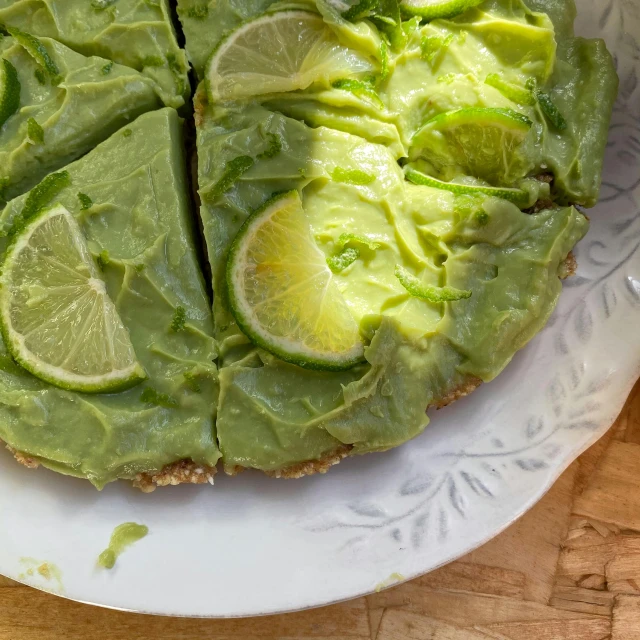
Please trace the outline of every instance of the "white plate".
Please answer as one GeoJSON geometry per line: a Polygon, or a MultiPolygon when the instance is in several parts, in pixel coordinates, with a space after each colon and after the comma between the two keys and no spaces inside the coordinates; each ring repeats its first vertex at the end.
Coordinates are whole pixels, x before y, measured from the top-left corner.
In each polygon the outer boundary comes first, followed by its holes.
{"type": "Polygon", "coordinates": [[[279,482],[252,472],[236,478],[219,477],[214,488],[180,487],[143,495],[121,482],[99,494],[86,483],[44,471],[29,471],[3,456],[0,467],[0,573],[40,588],[57,590],[72,599],[135,611],[192,616],[240,616],[281,612],[324,604],[365,594],[395,573],[411,579],[458,557],[496,535],[535,503],[571,461],[611,426],[640,371],[640,86],[640,49],[631,34],[640,34],[640,5],[633,0],[581,0],[580,34],[605,37],[617,60],[622,84],[608,147],[601,205],[591,211],[592,229],[578,249],[579,274],[569,282],[550,325],[518,356],[499,379],[440,413],[422,436],[395,451],[345,461],[326,476],[279,482]],[[97,571],[96,560],[115,526],[128,520],[148,524],[151,534],[126,553],[113,571],[97,571]],[[34,561],[54,563],[61,571],[61,582],[24,574],[34,561]]]}

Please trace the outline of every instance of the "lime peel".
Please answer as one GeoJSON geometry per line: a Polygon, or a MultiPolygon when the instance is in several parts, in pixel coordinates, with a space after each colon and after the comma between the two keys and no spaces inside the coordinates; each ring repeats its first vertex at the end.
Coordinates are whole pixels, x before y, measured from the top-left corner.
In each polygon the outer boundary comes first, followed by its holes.
{"type": "Polygon", "coordinates": [[[490,73],[485,80],[485,84],[498,90],[500,93],[513,102],[524,105],[532,106],[536,104],[536,98],[532,91],[527,88],[508,82],[498,73],[490,73]]]}
{"type": "Polygon", "coordinates": [[[327,257],[327,263],[332,272],[336,274],[343,271],[357,260],[360,256],[360,252],[358,249],[349,247],[350,248],[344,248],[341,252],[336,255],[327,257]]]}
{"type": "Polygon", "coordinates": [[[445,18],[451,18],[464,12],[467,10],[480,4],[484,0],[401,0],[400,7],[403,12],[413,16],[418,16],[430,20],[445,18]]]}
{"type": "Polygon", "coordinates": [[[6,30],[44,69],[51,77],[57,77],[60,73],[58,68],[44,44],[37,38],[30,34],[24,32],[17,28],[7,26],[6,30]]]}
{"type": "Polygon", "coordinates": [[[435,303],[451,302],[470,298],[473,293],[470,291],[457,289],[449,286],[439,287],[423,283],[420,279],[414,276],[403,267],[397,264],[395,271],[395,275],[403,286],[411,296],[430,302],[435,303]]]}
{"type": "Polygon", "coordinates": [[[531,197],[528,192],[517,188],[496,187],[477,185],[467,185],[445,182],[427,175],[415,169],[409,167],[405,167],[405,176],[409,182],[417,185],[430,187],[445,190],[458,195],[474,195],[481,194],[501,198],[509,201],[521,207],[531,206],[531,197]]]}
{"type": "Polygon", "coordinates": [[[360,170],[345,169],[341,167],[336,167],[331,174],[331,178],[334,182],[350,184],[356,186],[366,186],[373,183],[376,179],[376,175],[372,175],[360,170]]]}
{"type": "Polygon", "coordinates": [[[349,242],[357,243],[366,246],[370,250],[374,251],[381,246],[378,242],[371,240],[365,236],[357,234],[349,233],[342,233],[339,237],[338,241],[338,245],[342,247],[346,246],[349,242]]]}
{"type": "Polygon", "coordinates": [[[568,125],[565,119],[549,95],[541,91],[537,91],[536,95],[538,103],[542,111],[545,116],[558,131],[565,131],[568,125]]]}
{"type": "Polygon", "coordinates": [[[0,86],[2,90],[0,97],[0,129],[4,125],[9,118],[20,108],[20,98],[21,86],[16,69],[10,61],[2,58],[0,68],[0,86]]]}
{"type": "Polygon", "coordinates": [[[239,156],[227,162],[223,171],[222,175],[212,188],[204,193],[204,197],[210,201],[216,200],[230,190],[237,180],[252,167],[255,161],[249,156],[239,156]]]}

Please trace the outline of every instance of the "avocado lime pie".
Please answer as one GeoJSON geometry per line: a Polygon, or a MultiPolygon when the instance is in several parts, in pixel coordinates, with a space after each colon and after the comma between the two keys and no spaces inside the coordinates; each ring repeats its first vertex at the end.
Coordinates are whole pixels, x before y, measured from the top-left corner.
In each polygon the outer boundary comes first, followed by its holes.
{"type": "Polygon", "coordinates": [[[251,467],[281,478],[323,472],[346,456],[391,449],[424,431],[429,407],[442,407],[496,377],[516,353],[543,328],[558,301],[562,279],[575,272],[572,249],[589,229],[581,209],[597,203],[608,125],[618,85],[613,63],[602,41],[573,36],[574,4],[568,0],[300,0],[295,2],[178,0],[177,10],[198,85],[194,96],[199,220],[189,196],[180,115],[157,102],[180,107],[177,66],[167,62],[174,87],[136,57],[149,41],[162,48],[164,60],[186,60],[176,43],[166,2],[0,0],[0,19],[10,35],[0,47],[0,154],[17,158],[10,201],[0,216],[0,329],[0,436],[21,462],[88,479],[97,487],[125,478],[146,491],[168,484],[212,482],[218,460],[230,475],[251,467]],[[37,85],[45,50],[64,76],[37,85]],[[74,147],[62,124],[87,110],[74,147]],[[45,144],[34,144],[28,118],[44,121],[45,144]],[[96,54],[115,62],[103,78],[99,60],[96,54]],[[22,41],[39,42],[35,55],[22,41]],[[23,77],[26,90],[10,90],[23,77]],[[66,165],[103,139],[88,155],[66,165]]]}

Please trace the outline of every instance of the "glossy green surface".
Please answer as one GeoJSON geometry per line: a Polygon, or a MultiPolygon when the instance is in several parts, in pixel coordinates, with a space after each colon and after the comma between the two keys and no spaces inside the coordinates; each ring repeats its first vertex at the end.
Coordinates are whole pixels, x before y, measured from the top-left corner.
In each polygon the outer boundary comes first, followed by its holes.
{"type": "Polygon", "coordinates": [[[11,36],[0,41],[0,56],[15,67],[21,87],[19,110],[8,119],[0,130],[0,182],[5,185],[3,195],[7,201],[36,185],[48,172],[57,170],[88,151],[142,113],[162,106],[151,79],[132,69],[98,57],[86,57],[49,38],[38,38],[58,72],[55,77],[45,72],[41,65],[19,44],[11,36]],[[28,123],[32,119],[42,128],[42,137],[35,141],[29,136],[28,123]]]}
{"type": "MultiPolygon", "coordinates": [[[[174,110],[164,109],[143,115],[80,160],[66,167],[71,181],[53,198],[75,214],[99,264],[110,296],[130,334],[136,355],[148,374],[147,382],[119,394],[90,396],[61,390],[37,380],[12,362],[0,344],[0,439],[57,471],[86,478],[99,487],[119,477],[132,478],[139,472],[159,471],[165,465],[187,458],[205,465],[214,465],[219,457],[213,424],[218,393],[217,372],[213,362],[217,353],[212,335],[211,315],[196,254],[186,193],[181,122],[174,110]],[[92,206],[78,197],[79,192],[89,197],[92,206]]],[[[10,202],[0,216],[0,224],[6,232],[25,205],[27,194],[10,202]]],[[[5,250],[7,239],[1,239],[0,252],[5,250]]]]}
{"type": "Polygon", "coordinates": [[[140,71],[155,82],[159,96],[167,106],[178,108],[184,104],[188,96],[189,88],[186,54],[179,48],[172,24],[167,0],[0,0],[0,24],[18,28],[33,35],[54,38],[78,52],[88,56],[100,56],[140,71]]]}

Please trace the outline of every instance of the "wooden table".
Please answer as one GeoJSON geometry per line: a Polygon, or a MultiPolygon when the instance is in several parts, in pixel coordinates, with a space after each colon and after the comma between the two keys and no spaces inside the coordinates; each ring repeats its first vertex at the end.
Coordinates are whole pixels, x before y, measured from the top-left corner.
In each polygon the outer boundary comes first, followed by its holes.
{"type": "Polygon", "coordinates": [[[214,621],[160,618],[115,612],[70,602],[0,578],[0,640],[288,640],[640,640],[640,386],[638,382],[614,427],[564,473],[549,493],[533,510],[493,541],[456,562],[405,585],[344,604],[298,614],[245,620],[214,621]]]}

